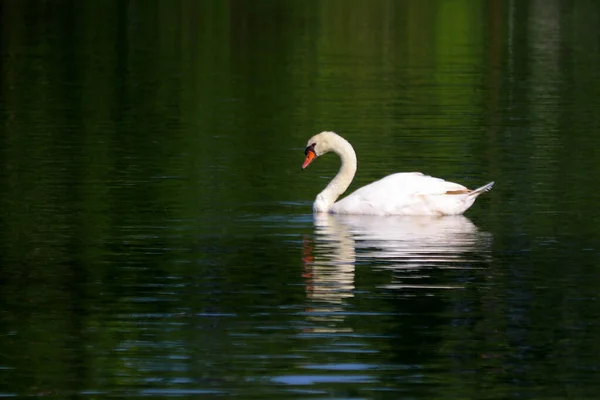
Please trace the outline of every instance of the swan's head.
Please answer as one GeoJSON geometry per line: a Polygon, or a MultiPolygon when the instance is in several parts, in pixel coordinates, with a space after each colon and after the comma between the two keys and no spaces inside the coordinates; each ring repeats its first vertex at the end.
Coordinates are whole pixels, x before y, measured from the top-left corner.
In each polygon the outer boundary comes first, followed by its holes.
{"type": "Polygon", "coordinates": [[[327,153],[334,149],[333,145],[342,138],[334,132],[325,131],[316,135],[309,139],[305,152],[306,157],[301,169],[304,169],[310,164],[318,157],[327,153]]]}

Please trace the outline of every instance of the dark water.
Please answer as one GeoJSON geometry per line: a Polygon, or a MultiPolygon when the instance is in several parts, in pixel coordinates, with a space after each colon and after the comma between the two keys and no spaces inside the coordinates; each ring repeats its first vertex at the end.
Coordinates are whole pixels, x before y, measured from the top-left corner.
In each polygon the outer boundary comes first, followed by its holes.
{"type": "Polygon", "coordinates": [[[597,178],[600,174],[600,4],[592,1],[259,1],[29,1],[1,1],[0,169],[0,397],[103,398],[361,398],[418,399],[594,398],[600,389],[600,249],[597,178]],[[327,128],[346,136],[358,150],[359,170],[351,190],[395,171],[420,171],[474,187],[495,179],[495,190],[482,196],[464,217],[434,218],[312,217],[311,202],[340,165],[335,156],[323,157],[305,171],[299,171],[307,138],[327,128]]]}

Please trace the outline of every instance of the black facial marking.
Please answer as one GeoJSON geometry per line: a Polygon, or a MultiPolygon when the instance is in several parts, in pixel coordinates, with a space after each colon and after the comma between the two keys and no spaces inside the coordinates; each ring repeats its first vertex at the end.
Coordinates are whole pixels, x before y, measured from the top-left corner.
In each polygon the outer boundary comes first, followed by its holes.
{"type": "Polygon", "coordinates": [[[314,143],[306,147],[305,151],[305,155],[307,155],[309,151],[310,151],[314,152],[314,148],[316,145],[316,143],[314,143]]]}

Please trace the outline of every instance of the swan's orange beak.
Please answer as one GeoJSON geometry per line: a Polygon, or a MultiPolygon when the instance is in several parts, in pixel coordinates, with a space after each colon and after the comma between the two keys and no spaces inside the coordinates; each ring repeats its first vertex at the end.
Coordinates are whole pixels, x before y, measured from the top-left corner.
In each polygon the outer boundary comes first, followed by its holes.
{"type": "Polygon", "coordinates": [[[306,155],[306,157],[302,166],[302,169],[304,169],[316,158],[316,154],[311,148],[307,149],[305,153],[306,155]]]}

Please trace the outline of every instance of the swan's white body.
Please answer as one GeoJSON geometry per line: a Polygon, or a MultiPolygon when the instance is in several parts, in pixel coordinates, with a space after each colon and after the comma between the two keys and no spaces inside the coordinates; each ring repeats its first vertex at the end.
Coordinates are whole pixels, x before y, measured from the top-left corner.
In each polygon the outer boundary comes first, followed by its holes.
{"type": "Polygon", "coordinates": [[[305,168],[317,157],[330,152],[338,154],[341,160],[341,166],[338,173],[322,192],[318,194],[313,205],[313,212],[320,213],[365,214],[372,215],[456,215],[464,213],[481,193],[491,189],[494,181],[474,190],[470,190],[462,185],[426,175],[419,172],[401,173],[393,174],[358,189],[340,201],[335,202],[340,195],[344,193],[352,181],[356,172],[357,164],[356,155],[353,148],[348,141],[335,133],[326,131],[312,137],[309,141],[305,152],[307,156],[302,168],[305,168]]]}

